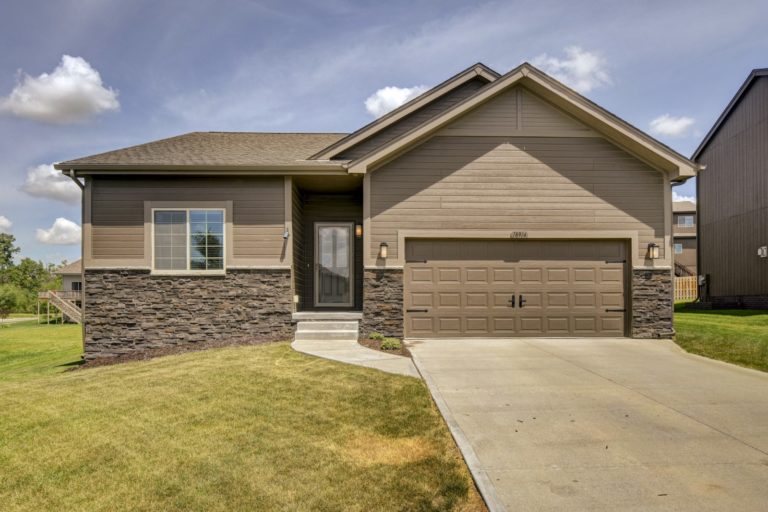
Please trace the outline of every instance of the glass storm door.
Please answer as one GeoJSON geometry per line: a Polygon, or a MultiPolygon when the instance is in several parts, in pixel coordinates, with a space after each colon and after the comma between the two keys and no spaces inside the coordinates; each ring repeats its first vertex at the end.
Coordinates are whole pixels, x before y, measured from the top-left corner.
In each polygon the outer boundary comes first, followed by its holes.
{"type": "Polygon", "coordinates": [[[340,307],[353,307],[353,223],[315,223],[315,306],[340,307]]]}

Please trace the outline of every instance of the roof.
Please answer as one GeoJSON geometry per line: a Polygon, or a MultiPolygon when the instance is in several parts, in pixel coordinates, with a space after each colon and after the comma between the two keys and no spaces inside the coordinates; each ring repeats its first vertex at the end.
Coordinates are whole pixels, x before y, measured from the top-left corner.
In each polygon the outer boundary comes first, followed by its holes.
{"type": "Polygon", "coordinates": [[[673,212],[677,213],[678,212],[682,213],[685,212],[696,212],[697,208],[696,209],[696,204],[690,201],[673,201],[673,212]]]}
{"type": "Polygon", "coordinates": [[[339,167],[339,163],[320,162],[307,160],[310,155],[344,137],[344,133],[264,133],[242,132],[193,132],[135,146],[59,163],[54,166],[61,170],[73,169],[78,170],[117,167],[124,169],[132,166],[144,168],[170,167],[181,168],[198,167],[202,168],[293,167],[305,166],[312,167],[332,166],[339,167]]]}
{"type": "Polygon", "coordinates": [[[317,159],[329,159],[339,154],[343,151],[368,138],[424,106],[434,101],[459,87],[465,83],[478,77],[484,79],[488,82],[493,82],[502,75],[482,63],[478,62],[393,110],[322,150],[311,157],[317,159]]]}
{"type": "Polygon", "coordinates": [[[75,274],[80,275],[82,272],[82,261],[83,260],[79,259],[62,267],[54,271],[55,274],[64,275],[68,275],[75,274]]]}
{"type": "Polygon", "coordinates": [[[741,100],[754,81],[759,77],[768,76],[768,68],[753,69],[747,78],[730,101],[713,126],[704,138],[698,147],[694,152],[691,158],[694,160],[698,159],[701,154],[719,130],[720,128],[741,100]]]}
{"type": "Polygon", "coordinates": [[[697,164],[615,115],[602,108],[530,64],[525,62],[446,111],[386,144],[347,164],[350,172],[365,173],[371,168],[410,146],[419,143],[435,132],[466,112],[488,101],[518,83],[523,84],[546,100],[569,113],[576,118],[651,165],[670,173],[670,180],[683,181],[695,175],[701,167],[697,164]]]}

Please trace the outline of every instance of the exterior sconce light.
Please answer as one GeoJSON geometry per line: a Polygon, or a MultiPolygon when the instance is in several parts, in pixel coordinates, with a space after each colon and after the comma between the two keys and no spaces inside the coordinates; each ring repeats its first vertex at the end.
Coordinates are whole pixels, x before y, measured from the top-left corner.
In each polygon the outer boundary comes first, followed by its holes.
{"type": "Polygon", "coordinates": [[[382,242],[380,245],[379,257],[382,259],[387,259],[388,255],[388,245],[386,242],[382,242]]]}
{"type": "Polygon", "coordinates": [[[356,224],[355,227],[355,237],[357,238],[361,238],[363,233],[363,226],[359,224],[356,224]]]}
{"type": "Polygon", "coordinates": [[[288,239],[290,235],[289,230],[287,229],[285,229],[283,235],[283,239],[288,239]]]}
{"type": "Polygon", "coordinates": [[[655,243],[652,242],[648,244],[648,258],[653,260],[658,259],[659,259],[659,246],[655,243]]]}

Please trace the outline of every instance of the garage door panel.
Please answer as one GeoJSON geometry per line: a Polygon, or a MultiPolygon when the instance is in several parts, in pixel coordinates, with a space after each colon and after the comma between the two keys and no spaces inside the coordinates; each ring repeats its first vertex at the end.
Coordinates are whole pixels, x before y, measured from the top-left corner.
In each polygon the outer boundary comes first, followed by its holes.
{"type": "Polygon", "coordinates": [[[626,249],[621,241],[492,241],[408,240],[407,255],[427,255],[425,259],[406,263],[405,279],[406,335],[414,337],[547,336],[559,337],[576,336],[624,336],[626,316],[621,310],[625,308],[627,268],[625,263],[626,249]],[[521,309],[518,301],[521,294],[525,302],[521,309]]]}

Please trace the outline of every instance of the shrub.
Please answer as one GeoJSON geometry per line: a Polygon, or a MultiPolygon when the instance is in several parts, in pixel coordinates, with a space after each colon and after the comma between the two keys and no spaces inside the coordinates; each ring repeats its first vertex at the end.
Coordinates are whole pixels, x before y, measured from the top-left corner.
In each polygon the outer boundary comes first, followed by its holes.
{"type": "Polygon", "coordinates": [[[24,298],[24,293],[20,288],[14,285],[2,285],[0,288],[0,320],[7,318],[9,314],[17,309],[24,298]]]}
{"type": "Polygon", "coordinates": [[[382,334],[377,332],[373,332],[369,334],[369,339],[380,341],[384,341],[385,340],[385,336],[382,334]]]}
{"type": "Polygon", "coordinates": [[[384,338],[381,343],[381,350],[399,350],[402,348],[402,344],[400,340],[396,338],[384,338]]]}

